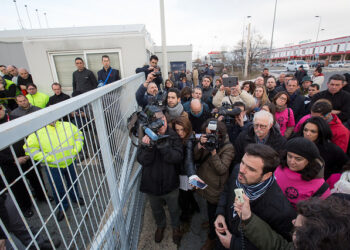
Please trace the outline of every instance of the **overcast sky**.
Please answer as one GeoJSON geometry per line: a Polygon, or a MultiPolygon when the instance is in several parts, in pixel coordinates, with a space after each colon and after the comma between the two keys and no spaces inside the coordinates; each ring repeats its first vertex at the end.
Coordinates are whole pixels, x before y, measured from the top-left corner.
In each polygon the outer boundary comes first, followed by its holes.
{"type": "MultiPolygon", "coordinates": [[[[251,21],[252,29],[259,33],[270,43],[275,0],[165,0],[166,35],[168,45],[174,45],[193,44],[194,58],[199,54],[203,55],[213,50],[230,49],[242,38],[244,24],[247,24],[246,16],[252,16],[251,21]]],[[[43,13],[46,12],[50,28],[61,27],[130,24],[144,24],[157,45],[161,44],[159,0],[26,0],[17,0],[17,4],[24,26],[29,28],[29,23],[24,5],[27,4],[33,28],[39,28],[38,20],[34,9],[38,9],[42,27],[46,27],[43,13]]],[[[300,41],[310,39],[315,42],[319,20],[315,15],[322,16],[321,28],[326,30],[320,32],[319,40],[327,39],[350,35],[350,0],[278,0],[274,39],[274,47],[282,47],[286,44],[292,43],[296,44],[300,41]]],[[[19,29],[19,22],[13,0],[1,0],[0,30],[19,29]]]]}

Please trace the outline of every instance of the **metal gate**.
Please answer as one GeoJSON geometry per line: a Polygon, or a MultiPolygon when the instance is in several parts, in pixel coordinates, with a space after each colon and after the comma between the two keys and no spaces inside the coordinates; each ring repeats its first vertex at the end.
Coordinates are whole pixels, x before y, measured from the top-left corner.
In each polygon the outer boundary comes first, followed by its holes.
{"type": "Polygon", "coordinates": [[[1,179],[4,184],[0,191],[0,195],[6,204],[9,202],[13,209],[8,209],[10,221],[0,219],[0,226],[8,239],[8,243],[15,249],[40,249],[43,242],[52,246],[60,241],[59,249],[136,249],[140,230],[144,205],[144,196],[139,192],[140,166],[135,160],[137,148],[133,146],[128,136],[126,120],[137,108],[135,93],[137,89],[144,80],[144,73],[138,74],[86,93],[20,118],[0,125],[0,150],[12,160],[0,164],[1,179]],[[65,216],[62,221],[57,221],[56,214],[60,208],[65,216]],[[26,219],[28,203],[35,214],[31,217],[26,219]],[[13,216],[17,217],[16,225],[11,225],[13,216]],[[57,177],[63,180],[60,187],[57,177]],[[50,198],[56,194],[56,202],[50,198]]]}

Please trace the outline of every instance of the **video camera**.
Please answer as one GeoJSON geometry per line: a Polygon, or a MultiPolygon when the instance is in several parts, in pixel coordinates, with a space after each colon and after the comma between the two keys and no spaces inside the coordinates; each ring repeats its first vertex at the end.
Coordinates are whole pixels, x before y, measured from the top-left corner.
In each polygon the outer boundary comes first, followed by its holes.
{"type": "Polygon", "coordinates": [[[136,113],[131,116],[128,120],[128,124],[132,120],[134,120],[134,124],[131,124],[129,129],[135,137],[142,138],[144,134],[148,135],[151,140],[150,146],[153,146],[159,143],[164,142],[165,138],[169,137],[169,135],[159,135],[157,134],[160,128],[164,125],[164,121],[160,118],[157,118],[156,114],[162,111],[158,106],[152,105],[148,105],[144,110],[136,113]],[[133,115],[137,115],[137,119],[132,119],[133,115]]]}
{"type": "Polygon", "coordinates": [[[224,115],[224,121],[226,125],[231,124],[235,121],[235,117],[239,115],[242,111],[239,107],[234,107],[233,109],[232,105],[225,103],[224,102],[218,111],[215,115],[215,118],[217,118],[222,115],[223,117],[224,115]]]}
{"type": "Polygon", "coordinates": [[[159,106],[158,107],[162,110],[160,111],[164,111],[166,107],[167,103],[167,91],[160,90],[157,94],[156,96],[150,98],[149,101],[149,105],[159,106]]]}

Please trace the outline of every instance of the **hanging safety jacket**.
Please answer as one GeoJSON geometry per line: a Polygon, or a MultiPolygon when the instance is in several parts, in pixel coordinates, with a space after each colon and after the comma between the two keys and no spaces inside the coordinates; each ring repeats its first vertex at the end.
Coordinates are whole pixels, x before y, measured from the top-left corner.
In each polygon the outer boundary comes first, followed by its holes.
{"type": "Polygon", "coordinates": [[[39,161],[43,160],[43,162],[47,161],[49,167],[59,168],[65,168],[73,163],[77,154],[82,150],[84,137],[77,127],[71,123],[65,122],[57,121],[54,126],[48,125],[31,134],[27,139],[27,143],[22,147],[25,149],[26,155],[30,155],[35,161],[39,161]]]}

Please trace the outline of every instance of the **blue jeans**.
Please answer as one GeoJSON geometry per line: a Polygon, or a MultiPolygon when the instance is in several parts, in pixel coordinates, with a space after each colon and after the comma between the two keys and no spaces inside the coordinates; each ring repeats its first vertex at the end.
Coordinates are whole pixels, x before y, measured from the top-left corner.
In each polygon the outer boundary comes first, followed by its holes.
{"type": "MultiPolygon", "coordinates": [[[[60,168],[48,167],[45,168],[49,181],[56,204],[59,204],[59,200],[55,191],[52,181],[48,172],[48,168],[50,170],[52,177],[54,184],[55,182],[56,188],[60,198],[62,198],[66,193],[64,188],[63,181],[60,176],[59,171],[61,172],[63,178],[65,179],[66,183],[67,191],[71,187],[73,181],[74,183],[75,181],[74,187],[70,189],[69,194],[70,197],[73,202],[76,202],[79,198],[78,182],[75,182],[77,179],[75,168],[73,164],[73,163],[68,166],[68,167],[64,168],[60,168]],[[70,180],[69,174],[69,172],[72,180],[72,182],[70,180]]],[[[68,208],[68,201],[66,196],[62,201],[63,209],[62,208],[62,206],[58,206],[60,210],[65,210],[68,208]]]]}

